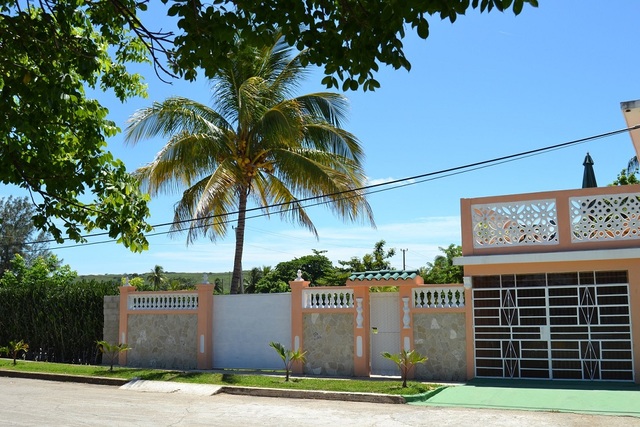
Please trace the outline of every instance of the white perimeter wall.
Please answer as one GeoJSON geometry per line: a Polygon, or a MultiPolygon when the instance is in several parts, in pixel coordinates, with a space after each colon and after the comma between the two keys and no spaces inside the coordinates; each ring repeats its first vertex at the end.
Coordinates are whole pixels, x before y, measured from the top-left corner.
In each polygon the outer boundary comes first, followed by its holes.
{"type": "Polygon", "coordinates": [[[291,294],[287,293],[274,294],[215,295],[214,299],[213,318],[213,368],[283,369],[283,363],[274,349],[269,346],[269,341],[281,342],[288,350],[291,346],[291,294]]]}

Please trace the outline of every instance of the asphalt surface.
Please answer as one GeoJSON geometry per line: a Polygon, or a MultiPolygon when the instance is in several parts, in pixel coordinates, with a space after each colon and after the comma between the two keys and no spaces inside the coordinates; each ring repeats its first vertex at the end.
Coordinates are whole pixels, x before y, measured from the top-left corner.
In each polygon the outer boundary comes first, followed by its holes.
{"type": "Polygon", "coordinates": [[[142,387],[124,387],[20,378],[0,377],[0,419],[3,425],[16,426],[249,426],[279,426],[286,425],[309,426],[422,426],[426,425],[459,426],[483,425],[500,427],[531,426],[576,426],[585,427],[600,426],[615,427],[640,426],[640,419],[635,417],[594,415],[573,413],[487,409],[474,409],[457,407],[407,405],[313,399],[261,397],[221,393],[209,396],[211,389],[184,387],[176,389],[175,385],[166,388],[160,383],[155,391],[144,391],[142,387]]]}

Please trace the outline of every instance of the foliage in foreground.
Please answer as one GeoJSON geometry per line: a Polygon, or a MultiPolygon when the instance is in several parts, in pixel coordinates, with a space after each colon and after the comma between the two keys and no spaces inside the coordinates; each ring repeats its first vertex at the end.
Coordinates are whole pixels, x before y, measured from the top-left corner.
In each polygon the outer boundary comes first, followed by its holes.
{"type": "Polygon", "coordinates": [[[15,185],[28,192],[35,208],[33,219],[36,228],[48,232],[61,244],[65,238],[83,242],[82,235],[95,229],[106,230],[108,235],[138,253],[149,246],[144,234],[152,229],[145,219],[150,215],[147,203],[149,197],[140,192],[136,179],[128,173],[123,162],[115,159],[107,149],[107,138],[112,137],[119,131],[115,123],[107,118],[108,110],[88,94],[90,89],[100,89],[111,92],[121,101],[144,94],[145,88],[140,75],[128,72],[126,64],[148,62],[146,45],[136,34],[141,28],[131,22],[138,8],[146,7],[145,2],[121,1],[111,3],[62,0],[23,1],[19,0],[0,0],[0,45],[2,49],[0,62],[0,182],[15,185]]]}
{"type": "Polygon", "coordinates": [[[382,356],[394,362],[400,370],[402,381],[402,387],[407,388],[407,378],[412,369],[418,364],[426,362],[429,359],[415,350],[408,351],[404,348],[399,354],[393,354],[386,352],[382,353],[382,356]]]}
{"type": "Polygon", "coordinates": [[[329,87],[338,87],[340,81],[342,90],[374,90],[381,85],[373,77],[382,65],[410,70],[411,65],[404,52],[403,39],[407,33],[415,32],[422,40],[429,37],[429,19],[446,19],[452,22],[472,9],[478,9],[482,12],[497,11],[511,11],[516,15],[522,12],[525,4],[536,8],[539,0],[446,0],[358,1],[334,1],[310,0],[295,2],[218,0],[210,6],[205,2],[173,2],[170,10],[179,17],[178,26],[186,31],[176,38],[175,61],[186,78],[194,79],[200,69],[210,77],[228,64],[228,56],[234,51],[233,36],[239,33],[246,34],[257,41],[264,41],[272,28],[282,28],[287,43],[299,50],[310,49],[306,62],[324,68],[325,77],[321,82],[329,87]],[[215,34],[216,37],[204,37],[200,34],[215,34]]]}
{"type": "Polygon", "coordinates": [[[131,349],[129,345],[125,343],[113,344],[103,340],[96,342],[98,348],[102,354],[106,357],[110,366],[110,371],[113,371],[113,366],[117,357],[122,353],[131,349]]]}
{"type": "Polygon", "coordinates": [[[307,351],[303,352],[299,349],[295,350],[296,351],[287,349],[281,344],[277,342],[270,342],[270,346],[276,351],[282,360],[284,364],[286,373],[285,380],[287,382],[289,381],[290,373],[292,369],[294,363],[298,362],[300,363],[304,363],[306,359],[306,352],[307,351]]]}
{"type": "Polygon", "coordinates": [[[112,372],[105,366],[77,365],[28,361],[14,367],[9,360],[0,358],[0,369],[27,372],[39,372],[72,375],[118,378],[129,380],[136,378],[145,380],[168,381],[250,387],[277,388],[301,390],[313,390],[391,394],[400,395],[413,395],[427,392],[439,388],[438,384],[424,383],[409,381],[406,388],[402,388],[397,381],[387,380],[352,379],[348,380],[324,378],[294,378],[287,382],[283,381],[283,371],[266,372],[262,375],[247,375],[235,372],[188,372],[130,368],[115,368],[112,372]]]}
{"type": "Polygon", "coordinates": [[[21,352],[27,352],[29,349],[29,345],[22,340],[18,341],[10,341],[8,346],[4,347],[0,347],[0,354],[6,354],[10,356],[13,360],[14,367],[17,363],[17,359],[21,352]]]}

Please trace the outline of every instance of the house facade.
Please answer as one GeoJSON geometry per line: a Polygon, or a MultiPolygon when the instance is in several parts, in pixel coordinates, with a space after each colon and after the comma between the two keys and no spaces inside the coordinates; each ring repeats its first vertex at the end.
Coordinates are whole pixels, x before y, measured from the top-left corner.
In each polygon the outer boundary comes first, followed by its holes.
{"type": "MultiPolygon", "coordinates": [[[[462,256],[455,263],[464,266],[465,284],[471,289],[472,323],[468,346],[468,377],[478,377],[640,381],[640,185],[604,187],[461,200],[462,256]]],[[[636,153],[640,153],[640,101],[621,102],[621,108],[636,153]]]]}
{"type": "Polygon", "coordinates": [[[637,356],[640,349],[640,185],[594,188],[461,200],[463,255],[456,263],[464,266],[465,280],[472,293],[472,332],[468,342],[470,377],[524,378],[637,381],[640,367],[637,356]]]}

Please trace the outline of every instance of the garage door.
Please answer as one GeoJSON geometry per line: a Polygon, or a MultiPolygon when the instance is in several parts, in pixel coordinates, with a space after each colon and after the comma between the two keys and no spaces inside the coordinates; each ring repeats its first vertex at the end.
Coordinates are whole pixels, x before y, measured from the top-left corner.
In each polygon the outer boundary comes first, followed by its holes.
{"type": "Polygon", "coordinates": [[[601,380],[633,380],[633,361],[627,272],[622,271],[605,272],[584,272],[519,275],[481,276],[473,278],[474,336],[476,376],[481,377],[601,380]]]}

